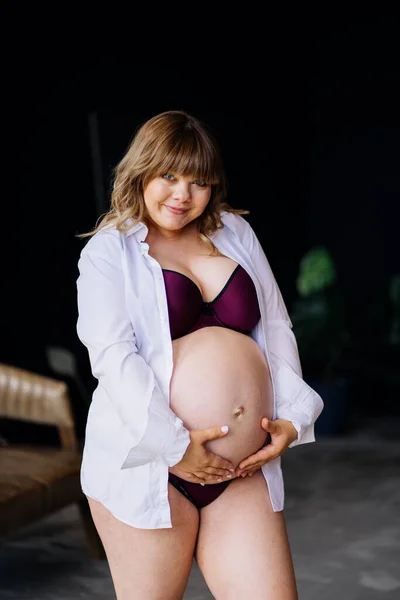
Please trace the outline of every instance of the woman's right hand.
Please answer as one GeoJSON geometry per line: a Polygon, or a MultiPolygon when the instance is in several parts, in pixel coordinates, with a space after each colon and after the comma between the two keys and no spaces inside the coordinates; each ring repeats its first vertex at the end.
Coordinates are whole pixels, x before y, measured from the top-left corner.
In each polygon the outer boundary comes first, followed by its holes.
{"type": "Polygon", "coordinates": [[[215,483],[229,479],[234,477],[235,470],[233,464],[229,461],[208,451],[205,446],[206,442],[226,436],[229,430],[228,426],[198,430],[194,430],[190,431],[190,442],[188,447],[180,462],[169,469],[169,471],[187,481],[204,485],[207,483],[215,483]]]}

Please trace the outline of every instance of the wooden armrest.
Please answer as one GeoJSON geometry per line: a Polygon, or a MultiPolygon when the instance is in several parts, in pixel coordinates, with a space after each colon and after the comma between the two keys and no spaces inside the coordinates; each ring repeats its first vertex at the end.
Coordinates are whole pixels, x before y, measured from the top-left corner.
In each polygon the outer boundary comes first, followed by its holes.
{"type": "Polygon", "coordinates": [[[74,420],[67,386],[65,382],[43,376],[18,368],[0,363],[0,417],[53,425],[63,428],[74,428],[74,420]]]}

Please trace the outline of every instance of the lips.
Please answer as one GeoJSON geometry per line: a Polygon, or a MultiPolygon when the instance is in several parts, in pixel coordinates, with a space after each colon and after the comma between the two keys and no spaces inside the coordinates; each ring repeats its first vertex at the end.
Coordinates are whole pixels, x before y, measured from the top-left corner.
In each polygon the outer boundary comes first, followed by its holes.
{"type": "Polygon", "coordinates": [[[185,209],[173,207],[166,205],[164,206],[173,214],[178,215],[182,215],[189,211],[187,210],[189,209],[185,209]]]}

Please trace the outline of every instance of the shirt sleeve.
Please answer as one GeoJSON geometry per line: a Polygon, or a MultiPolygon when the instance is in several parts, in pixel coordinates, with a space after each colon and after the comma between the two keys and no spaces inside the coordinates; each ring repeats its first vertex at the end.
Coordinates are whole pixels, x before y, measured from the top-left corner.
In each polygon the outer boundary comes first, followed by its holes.
{"type": "Polygon", "coordinates": [[[133,467],[160,460],[170,466],[180,461],[190,441],[189,432],[170,408],[159,387],[153,371],[138,352],[134,330],[126,308],[125,283],[122,268],[122,253],[121,242],[118,237],[106,232],[101,232],[93,237],[82,251],[78,263],[79,275],[77,281],[78,314],[77,327],[78,337],[88,350],[92,374],[104,389],[123,423],[127,427],[132,439],[132,448],[122,468],[133,467]]]}
{"type": "Polygon", "coordinates": [[[268,355],[275,389],[276,405],[276,417],[291,421],[298,432],[297,438],[288,447],[293,447],[300,444],[315,441],[314,424],[323,409],[323,401],[319,394],[304,381],[297,344],[292,328],[292,324],[279,288],[263,249],[253,229],[245,219],[241,218],[244,224],[243,242],[250,255],[250,259],[260,281],[265,308],[264,313],[266,317],[266,339],[268,355]]]}

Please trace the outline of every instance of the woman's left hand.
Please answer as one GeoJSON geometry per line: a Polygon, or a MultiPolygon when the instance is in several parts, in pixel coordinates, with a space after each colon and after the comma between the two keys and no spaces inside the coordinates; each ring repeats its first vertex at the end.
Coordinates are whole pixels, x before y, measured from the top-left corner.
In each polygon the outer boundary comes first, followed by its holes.
{"type": "Polygon", "coordinates": [[[261,420],[261,427],[270,434],[271,440],[269,444],[261,448],[259,451],[240,462],[235,471],[235,475],[245,477],[246,475],[251,476],[267,462],[280,456],[297,437],[298,433],[295,427],[289,420],[282,419],[271,420],[265,417],[261,420]]]}

